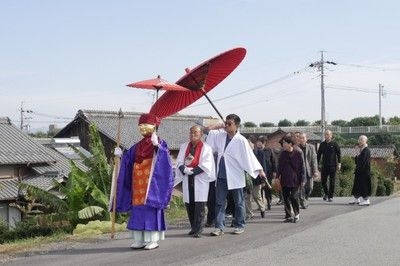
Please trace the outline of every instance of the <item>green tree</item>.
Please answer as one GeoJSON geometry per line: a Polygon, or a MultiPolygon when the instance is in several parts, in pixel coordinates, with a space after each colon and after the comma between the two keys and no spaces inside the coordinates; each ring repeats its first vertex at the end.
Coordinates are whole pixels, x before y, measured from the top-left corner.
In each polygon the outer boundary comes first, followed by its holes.
{"type": "Polygon", "coordinates": [[[65,196],[65,202],[53,194],[49,192],[33,186],[25,184],[21,184],[21,188],[27,191],[26,203],[20,207],[28,212],[31,208],[32,204],[40,202],[43,205],[56,212],[64,214],[73,226],[80,222],[99,218],[109,220],[108,203],[111,185],[111,167],[108,165],[99,133],[94,125],[90,125],[89,129],[90,137],[90,145],[93,156],[85,159],[85,163],[89,166],[89,171],[85,172],[78,168],[75,163],[71,160],[71,171],[65,185],[59,185],[60,190],[65,196]]]}
{"type": "Polygon", "coordinates": [[[292,122],[285,118],[285,119],[279,121],[278,124],[279,127],[287,127],[292,126],[292,122]]]}
{"type": "Polygon", "coordinates": [[[321,120],[317,120],[313,122],[312,125],[313,126],[320,126],[321,124],[321,120]]]}
{"type": "Polygon", "coordinates": [[[270,122],[263,122],[258,126],[263,127],[273,127],[276,125],[274,123],[270,122]]]}
{"type": "Polygon", "coordinates": [[[296,126],[309,126],[310,124],[310,122],[305,120],[299,120],[293,124],[296,126]]]}
{"type": "Polygon", "coordinates": [[[335,120],[331,122],[331,125],[343,127],[347,126],[347,121],[343,120],[335,120]]]}
{"type": "Polygon", "coordinates": [[[246,122],[242,125],[246,128],[257,127],[257,125],[253,122],[246,122]]]}
{"type": "Polygon", "coordinates": [[[388,122],[387,123],[387,124],[392,125],[400,125],[400,117],[396,116],[389,118],[388,122]]]}
{"type": "MultiPolygon", "coordinates": [[[[357,127],[358,126],[378,126],[379,124],[379,116],[377,115],[370,117],[358,117],[354,118],[350,121],[347,124],[347,126],[357,127]]],[[[384,120],[383,123],[384,125],[384,120]]]]}

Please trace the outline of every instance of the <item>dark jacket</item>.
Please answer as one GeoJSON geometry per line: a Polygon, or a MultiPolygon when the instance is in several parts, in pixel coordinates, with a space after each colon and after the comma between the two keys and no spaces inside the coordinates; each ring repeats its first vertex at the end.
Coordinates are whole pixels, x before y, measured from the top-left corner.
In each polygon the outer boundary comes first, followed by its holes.
{"type": "Polygon", "coordinates": [[[279,158],[278,169],[277,173],[281,180],[282,187],[298,187],[306,180],[304,168],[304,164],[302,152],[294,148],[292,152],[284,151],[283,150],[279,158]]]}
{"type": "Polygon", "coordinates": [[[318,164],[320,161],[322,156],[322,168],[334,167],[338,166],[336,165],[341,162],[341,151],[339,145],[333,140],[329,142],[323,141],[320,145],[317,154],[317,158],[318,164]]]}

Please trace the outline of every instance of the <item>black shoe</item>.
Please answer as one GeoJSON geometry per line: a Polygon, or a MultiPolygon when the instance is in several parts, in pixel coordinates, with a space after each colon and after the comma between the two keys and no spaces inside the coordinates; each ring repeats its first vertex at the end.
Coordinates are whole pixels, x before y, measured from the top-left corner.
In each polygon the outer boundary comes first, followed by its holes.
{"type": "Polygon", "coordinates": [[[207,222],[207,224],[206,222],[204,226],[207,227],[211,227],[214,225],[211,223],[207,222]]]}
{"type": "Polygon", "coordinates": [[[196,238],[201,238],[201,233],[197,233],[193,234],[193,237],[196,238]]]}
{"type": "Polygon", "coordinates": [[[267,207],[268,210],[271,210],[271,204],[268,204],[267,207]]]}
{"type": "Polygon", "coordinates": [[[190,230],[188,234],[189,235],[194,235],[196,233],[192,230],[190,230]]]}
{"type": "Polygon", "coordinates": [[[328,200],[328,196],[326,194],[323,198],[324,201],[328,200]]]}
{"type": "Polygon", "coordinates": [[[265,211],[261,211],[260,214],[261,212],[261,217],[264,218],[265,218],[265,211]]]}
{"type": "Polygon", "coordinates": [[[302,205],[301,208],[303,209],[307,209],[308,207],[308,205],[302,205]]]}
{"type": "Polygon", "coordinates": [[[289,223],[293,222],[293,221],[292,217],[289,217],[285,218],[283,222],[285,223],[289,223]]]}

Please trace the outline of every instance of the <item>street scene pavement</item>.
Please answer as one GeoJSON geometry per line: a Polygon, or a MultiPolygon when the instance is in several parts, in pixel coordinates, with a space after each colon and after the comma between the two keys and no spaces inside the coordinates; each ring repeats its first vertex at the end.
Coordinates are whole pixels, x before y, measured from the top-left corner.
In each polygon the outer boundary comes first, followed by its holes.
{"type": "MultiPolygon", "coordinates": [[[[327,202],[319,198],[310,198],[309,209],[301,210],[299,223],[283,223],[284,214],[282,205],[273,205],[271,211],[267,211],[266,216],[263,220],[257,210],[255,217],[247,221],[245,233],[238,235],[232,235],[233,228],[227,227],[223,236],[217,237],[210,236],[211,228],[205,228],[202,238],[193,238],[187,235],[190,226],[186,223],[170,226],[166,234],[166,239],[160,242],[160,247],[154,250],[131,250],[129,247],[131,243],[130,234],[126,232],[117,234],[116,239],[112,240],[107,235],[92,241],[73,243],[57,246],[56,248],[20,254],[4,263],[8,265],[146,265],[331,265],[399,265],[400,259],[400,232],[399,228],[400,216],[400,197],[372,197],[370,206],[348,205],[350,197],[334,198],[334,202],[327,202]]],[[[229,219],[226,225],[230,225],[229,219]]]]}

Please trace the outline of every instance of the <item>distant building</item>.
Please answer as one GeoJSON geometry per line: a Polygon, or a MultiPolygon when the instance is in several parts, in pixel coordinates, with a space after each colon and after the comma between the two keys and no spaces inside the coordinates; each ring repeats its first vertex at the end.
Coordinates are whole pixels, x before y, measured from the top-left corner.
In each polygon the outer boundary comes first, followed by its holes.
{"type": "MultiPolygon", "coordinates": [[[[56,138],[60,138],[78,137],[81,142],[81,146],[90,151],[89,142],[89,126],[91,123],[95,124],[100,134],[104,147],[107,158],[111,158],[114,149],[116,145],[118,122],[118,112],[113,111],[79,110],[76,115],[73,121],[68,124],[55,135],[56,138]]],[[[162,139],[166,140],[173,158],[176,158],[181,144],[189,140],[189,128],[196,124],[204,126],[217,123],[218,119],[208,116],[180,115],[175,115],[163,119],[157,133],[162,139]]],[[[142,113],[136,112],[123,112],[123,118],[121,118],[121,147],[127,149],[137,142],[142,139],[138,127],[138,119],[142,113]]]]}
{"type": "MultiPolygon", "coordinates": [[[[21,220],[21,211],[13,206],[19,201],[24,200],[24,192],[19,187],[19,183],[24,183],[29,184],[50,192],[54,192],[55,182],[61,183],[66,180],[70,172],[70,160],[74,160],[75,164],[82,170],[86,172],[87,168],[83,163],[81,158],[76,154],[72,156],[73,150],[70,145],[76,146],[79,150],[79,140],[63,140],[63,141],[51,139],[39,140],[32,138],[11,123],[9,119],[4,117],[0,117],[0,218],[6,221],[13,228],[16,222],[21,220]]],[[[83,153],[88,151],[82,151],[83,153]]]]}

